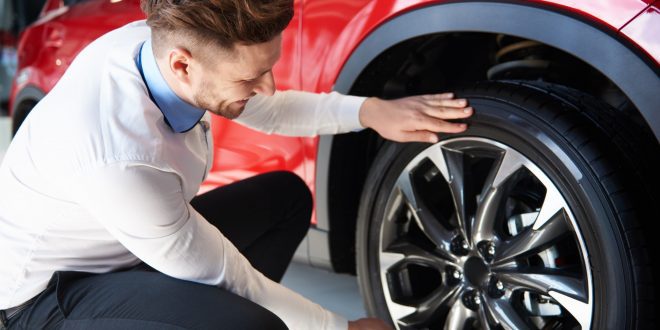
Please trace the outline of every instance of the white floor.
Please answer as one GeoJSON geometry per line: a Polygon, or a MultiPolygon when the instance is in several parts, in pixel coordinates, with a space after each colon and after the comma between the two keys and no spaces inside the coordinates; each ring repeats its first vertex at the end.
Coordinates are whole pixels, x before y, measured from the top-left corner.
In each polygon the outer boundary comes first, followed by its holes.
{"type": "MultiPolygon", "coordinates": [[[[343,275],[336,274],[323,270],[314,268],[301,264],[293,263],[287,271],[283,279],[282,283],[286,286],[324,307],[345,317],[350,320],[364,317],[366,313],[363,306],[355,276],[343,275]]],[[[0,163],[1,163],[10,140],[11,123],[8,117],[0,117],[0,163]]]]}
{"type": "Polygon", "coordinates": [[[361,318],[367,316],[360,295],[356,277],[343,274],[337,274],[305,265],[292,263],[286,273],[282,281],[285,286],[301,294],[307,298],[319,304],[325,308],[345,317],[350,320],[361,318]]]}

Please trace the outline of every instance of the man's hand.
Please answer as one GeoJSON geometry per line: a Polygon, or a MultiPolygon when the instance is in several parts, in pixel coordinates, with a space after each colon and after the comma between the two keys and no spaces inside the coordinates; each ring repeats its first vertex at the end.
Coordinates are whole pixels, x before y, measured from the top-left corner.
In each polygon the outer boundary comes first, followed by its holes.
{"type": "Polygon", "coordinates": [[[474,112],[465,99],[454,99],[452,92],[442,94],[433,94],[407,97],[393,100],[384,100],[373,97],[367,99],[359,110],[359,119],[362,126],[374,129],[384,138],[400,142],[413,142],[413,141],[434,143],[438,141],[437,133],[441,132],[450,133],[457,133],[462,132],[467,128],[467,124],[447,122],[447,119],[467,118],[474,112]]]}
{"type": "Polygon", "coordinates": [[[349,321],[348,326],[348,330],[391,330],[392,328],[382,320],[375,318],[364,318],[354,321],[349,321]]]}

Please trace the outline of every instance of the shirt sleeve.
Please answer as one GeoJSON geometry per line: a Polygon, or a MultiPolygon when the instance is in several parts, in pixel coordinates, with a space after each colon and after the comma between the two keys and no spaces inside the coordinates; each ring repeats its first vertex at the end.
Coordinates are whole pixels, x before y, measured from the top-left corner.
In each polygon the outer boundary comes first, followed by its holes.
{"type": "Polygon", "coordinates": [[[118,241],[142,261],[164,274],[180,279],[218,286],[248,299],[266,308],[281,318],[290,329],[347,329],[347,322],[344,318],[325,309],[266,277],[251,266],[249,262],[221,232],[207,221],[184,199],[180,178],[175,174],[144,165],[126,164],[112,164],[88,171],[77,180],[74,188],[79,203],[113,235],[118,241]]]}
{"type": "Polygon", "coordinates": [[[362,129],[359,119],[359,109],[366,98],[362,97],[343,95],[336,92],[318,94],[306,92],[289,90],[290,91],[276,91],[273,96],[256,95],[249,100],[244,111],[236,120],[240,123],[252,128],[268,133],[274,133],[292,136],[311,136],[321,134],[332,134],[343,133],[362,129]]]}

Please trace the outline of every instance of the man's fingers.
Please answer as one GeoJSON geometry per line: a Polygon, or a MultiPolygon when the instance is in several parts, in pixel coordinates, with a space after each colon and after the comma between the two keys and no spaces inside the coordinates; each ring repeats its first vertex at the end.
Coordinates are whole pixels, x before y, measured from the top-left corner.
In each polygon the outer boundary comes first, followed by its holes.
{"type": "Polygon", "coordinates": [[[441,132],[452,133],[464,131],[465,124],[459,123],[454,123],[446,120],[468,118],[474,111],[470,108],[465,108],[463,109],[426,109],[425,112],[417,113],[408,123],[404,129],[411,131],[422,130],[426,130],[434,132],[441,132]]]}
{"type": "Polygon", "coordinates": [[[432,94],[422,95],[422,99],[429,101],[444,100],[450,100],[454,98],[454,94],[449,92],[449,93],[432,94]]]}
{"type": "Polygon", "coordinates": [[[393,139],[399,142],[417,142],[434,143],[438,142],[438,133],[459,133],[464,131],[468,128],[466,124],[458,123],[445,123],[440,130],[426,130],[406,131],[401,133],[398,137],[393,139]]]}
{"type": "Polygon", "coordinates": [[[441,119],[460,119],[470,117],[474,111],[472,107],[460,108],[432,107],[424,109],[424,113],[428,116],[441,119]]]}
{"type": "Polygon", "coordinates": [[[434,100],[425,100],[424,102],[427,106],[436,107],[441,107],[462,108],[468,106],[468,101],[465,99],[438,99],[434,100]]]}
{"type": "Polygon", "coordinates": [[[429,131],[411,131],[402,133],[399,137],[395,139],[399,142],[417,142],[430,143],[434,143],[438,142],[438,138],[437,134],[429,131]]]}
{"type": "Polygon", "coordinates": [[[452,133],[456,133],[463,132],[467,127],[467,125],[463,123],[455,123],[449,122],[439,119],[429,117],[421,123],[419,123],[418,127],[415,127],[415,130],[424,130],[434,132],[452,133]]]}

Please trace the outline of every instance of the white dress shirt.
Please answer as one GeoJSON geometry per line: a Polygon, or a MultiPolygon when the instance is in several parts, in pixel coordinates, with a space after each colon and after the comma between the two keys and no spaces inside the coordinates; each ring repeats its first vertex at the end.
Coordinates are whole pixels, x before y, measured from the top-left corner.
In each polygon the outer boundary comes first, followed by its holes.
{"type": "MultiPolygon", "coordinates": [[[[150,29],[142,20],[110,32],[92,43],[80,53],[55,87],[33,110],[10,145],[0,169],[0,310],[17,306],[38,294],[44,289],[54,271],[67,270],[103,273],[135,265],[142,261],[163,273],[177,278],[221,287],[260,304],[277,315],[292,329],[347,328],[346,320],[265,277],[254,268],[221,233],[189,205],[208,172],[212,150],[207,114],[187,132],[177,132],[166,122],[163,113],[151,99],[135,62],[140,47],[150,36],[150,29]]],[[[273,97],[254,96],[237,121],[263,131],[289,135],[332,134],[360,129],[358,110],[364,99],[335,93],[322,94],[289,91],[276,93],[273,97]]]]}

